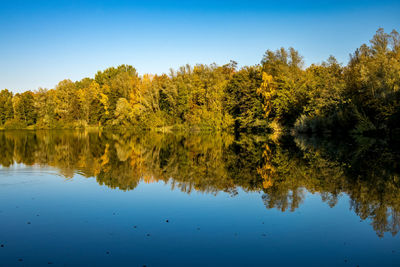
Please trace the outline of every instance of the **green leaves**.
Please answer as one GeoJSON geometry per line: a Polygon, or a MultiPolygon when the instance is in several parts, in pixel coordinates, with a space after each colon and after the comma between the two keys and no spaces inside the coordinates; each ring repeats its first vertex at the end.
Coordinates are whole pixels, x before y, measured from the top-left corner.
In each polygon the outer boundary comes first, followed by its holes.
{"type": "Polygon", "coordinates": [[[373,131],[383,131],[388,133],[400,126],[400,36],[395,30],[389,34],[379,29],[370,44],[361,46],[352,54],[348,65],[344,67],[338,63],[334,57],[330,56],[327,61],[304,68],[303,57],[293,48],[281,48],[275,51],[267,50],[259,65],[237,69],[237,63],[233,61],[223,66],[198,64],[194,66],[186,65],[175,71],[171,70],[170,75],[147,75],[139,76],[135,68],[129,65],[122,65],[97,72],[94,79],[85,78],[80,81],[62,80],[53,90],[41,89],[37,91],[14,95],[7,90],[0,91],[0,125],[4,125],[7,121],[14,120],[28,126],[35,125],[39,128],[53,128],[62,125],[88,125],[163,129],[175,127],[183,129],[234,130],[238,132],[266,131],[268,125],[272,128],[292,129],[309,132],[334,132],[362,134],[373,131]]]}

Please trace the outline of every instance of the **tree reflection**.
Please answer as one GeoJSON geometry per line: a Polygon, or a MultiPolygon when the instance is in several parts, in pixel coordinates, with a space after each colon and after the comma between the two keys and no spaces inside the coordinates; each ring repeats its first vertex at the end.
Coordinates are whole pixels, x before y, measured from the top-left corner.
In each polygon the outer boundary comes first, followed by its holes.
{"type": "Polygon", "coordinates": [[[168,183],[171,187],[190,194],[193,190],[207,193],[216,194],[221,191],[236,195],[239,187],[245,191],[263,192],[262,199],[267,209],[275,208],[284,211],[294,211],[301,205],[307,192],[319,193],[322,200],[332,207],[336,205],[341,194],[346,193],[350,198],[350,208],[362,219],[370,219],[372,226],[379,236],[383,236],[385,232],[391,232],[394,236],[400,229],[400,202],[399,155],[397,146],[372,139],[364,139],[353,141],[346,140],[336,141],[301,137],[287,138],[278,143],[261,136],[245,135],[235,138],[228,134],[171,134],[87,131],[1,131],[0,136],[0,164],[5,168],[17,163],[29,165],[51,166],[57,168],[64,177],[70,179],[77,173],[85,177],[95,177],[99,184],[122,190],[133,190],[141,182],[149,183],[156,182],[168,183]]]}
{"type": "Polygon", "coordinates": [[[296,144],[267,144],[269,152],[272,156],[266,157],[268,169],[274,168],[273,178],[269,187],[263,189],[264,193],[263,200],[267,208],[277,208],[284,211],[288,208],[292,211],[296,209],[304,198],[304,189],[312,193],[320,193],[322,200],[328,203],[331,207],[335,206],[341,193],[347,194],[350,198],[350,208],[362,219],[371,219],[373,228],[379,236],[383,236],[385,232],[390,232],[395,236],[399,230],[400,224],[400,182],[399,175],[400,171],[398,163],[400,158],[394,144],[386,144],[374,139],[352,140],[343,140],[334,142],[320,138],[314,139],[299,136],[294,139],[296,144]]]}

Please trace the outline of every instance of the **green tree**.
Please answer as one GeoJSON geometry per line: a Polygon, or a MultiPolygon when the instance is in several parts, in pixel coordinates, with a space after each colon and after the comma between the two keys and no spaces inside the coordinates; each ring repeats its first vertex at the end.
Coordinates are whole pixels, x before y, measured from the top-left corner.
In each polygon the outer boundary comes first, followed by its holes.
{"type": "Polygon", "coordinates": [[[18,121],[22,122],[27,126],[35,124],[37,120],[37,116],[35,106],[34,93],[30,91],[28,91],[21,94],[16,94],[13,98],[13,102],[14,118],[18,121]]]}
{"type": "Polygon", "coordinates": [[[70,80],[64,80],[59,82],[55,89],[56,99],[56,105],[55,111],[57,118],[63,121],[70,122],[80,119],[80,109],[78,96],[77,92],[77,88],[74,82],[70,80]]]}
{"type": "Polygon", "coordinates": [[[261,84],[262,79],[260,67],[245,67],[235,73],[229,81],[225,89],[225,96],[224,107],[226,110],[233,118],[235,122],[235,131],[251,131],[261,127],[265,127],[266,123],[263,112],[263,98],[259,95],[257,91],[261,84]]]}
{"type": "Polygon", "coordinates": [[[292,48],[288,50],[282,48],[274,52],[270,50],[266,52],[261,62],[262,66],[262,71],[267,74],[263,76],[265,85],[267,77],[269,86],[260,87],[259,93],[265,97],[265,105],[270,105],[271,107],[266,110],[270,119],[278,121],[282,125],[288,127],[293,126],[294,122],[302,113],[307,102],[306,77],[303,68],[303,62],[302,58],[297,51],[292,48]],[[272,75],[272,79],[268,78],[272,75]]]}
{"type": "Polygon", "coordinates": [[[345,93],[346,97],[350,98],[358,113],[359,113],[376,128],[386,128],[389,124],[392,128],[399,122],[400,84],[400,36],[395,30],[389,34],[385,33],[383,29],[379,29],[370,42],[370,47],[364,44],[352,55],[345,73],[346,81],[346,89],[345,93]]]}
{"type": "Polygon", "coordinates": [[[56,95],[54,90],[50,90],[39,88],[39,90],[35,92],[35,106],[38,118],[37,123],[40,129],[41,128],[52,128],[54,125],[56,121],[55,121],[56,99],[56,95]]]}
{"type": "Polygon", "coordinates": [[[0,125],[2,125],[8,120],[12,119],[14,116],[13,104],[12,100],[13,96],[12,92],[11,92],[6,89],[0,91],[0,125]]]}

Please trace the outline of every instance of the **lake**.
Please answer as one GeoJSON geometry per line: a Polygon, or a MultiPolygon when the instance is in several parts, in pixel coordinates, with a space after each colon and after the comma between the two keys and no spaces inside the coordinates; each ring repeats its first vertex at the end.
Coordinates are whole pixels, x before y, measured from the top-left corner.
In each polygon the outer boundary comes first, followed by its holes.
{"type": "Polygon", "coordinates": [[[400,266],[400,165],[400,150],[397,146],[374,139],[342,140],[302,137],[288,137],[278,142],[261,135],[248,135],[234,136],[222,133],[204,134],[172,134],[83,131],[0,131],[0,266],[38,266],[51,264],[55,266],[274,266],[400,266]]]}

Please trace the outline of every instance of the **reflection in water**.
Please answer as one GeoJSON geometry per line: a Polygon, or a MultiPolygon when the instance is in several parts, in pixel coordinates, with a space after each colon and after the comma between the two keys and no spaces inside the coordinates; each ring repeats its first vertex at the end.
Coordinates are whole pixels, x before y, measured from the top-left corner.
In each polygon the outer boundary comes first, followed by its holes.
{"type": "Polygon", "coordinates": [[[394,235],[399,231],[400,221],[400,203],[399,154],[394,152],[389,145],[366,139],[351,144],[345,141],[335,143],[331,141],[298,137],[293,140],[289,138],[278,144],[259,136],[243,136],[237,139],[227,134],[184,134],[129,133],[74,131],[0,131],[0,164],[5,167],[11,166],[14,162],[29,165],[55,166],[64,177],[72,178],[76,172],[86,177],[95,177],[99,184],[122,190],[132,190],[142,181],[146,183],[162,181],[189,194],[194,190],[214,194],[223,191],[235,195],[238,187],[246,191],[263,191],[262,200],[268,209],[274,208],[284,211],[294,211],[303,202],[306,192],[319,193],[323,201],[332,207],[336,205],[341,194],[346,193],[351,198],[351,208],[362,219],[371,219],[373,228],[380,237],[386,232],[390,232],[394,235]]]}

